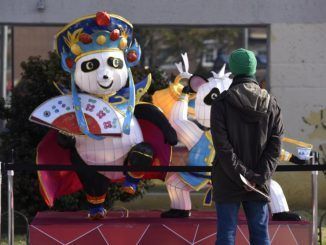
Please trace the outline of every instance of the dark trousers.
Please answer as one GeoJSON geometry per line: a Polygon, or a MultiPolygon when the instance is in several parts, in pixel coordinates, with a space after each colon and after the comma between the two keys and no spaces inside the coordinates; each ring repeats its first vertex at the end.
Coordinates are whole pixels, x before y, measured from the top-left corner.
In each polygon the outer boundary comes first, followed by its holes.
{"type": "MultiPolygon", "coordinates": [[[[268,230],[268,219],[269,215],[268,210],[268,206],[267,202],[242,201],[242,204],[246,217],[248,224],[250,239],[250,245],[270,245],[269,235],[268,230]]],[[[238,213],[240,206],[240,202],[235,202],[233,203],[216,203],[217,217],[217,236],[216,245],[234,245],[235,241],[238,219],[238,213]]]]}

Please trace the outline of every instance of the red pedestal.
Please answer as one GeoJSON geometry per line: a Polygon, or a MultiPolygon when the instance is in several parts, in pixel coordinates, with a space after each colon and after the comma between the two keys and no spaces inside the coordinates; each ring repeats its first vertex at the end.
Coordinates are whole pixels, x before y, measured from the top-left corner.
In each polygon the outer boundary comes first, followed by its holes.
{"type": "MultiPolygon", "coordinates": [[[[30,226],[30,241],[32,245],[42,245],[73,244],[98,245],[102,244],[119,245],[130,245],[135,244],[155,245],[203,244],[214,244],[216,237],[216,223],[215,212],[192,212],[192,217],[188,219],[163,219],[159,218],[160,212],[154,211],[144,211],[130,212],[128,218],[124,217],[126,213],[115,211],[110,213],[106,219],[98,221],[91,221],[86,218],[87,212],[42,212],[38,213],[30,226]]],[[[275,222],[271,221],[269,225],[270,238],[273,244],[283,245],[302,244],[310,244],[310,224],[307,222],[275,222]]],[[[239,215],[239,219],[236,244],[249,244],[247,224],[243,215],[239,215]]]]}

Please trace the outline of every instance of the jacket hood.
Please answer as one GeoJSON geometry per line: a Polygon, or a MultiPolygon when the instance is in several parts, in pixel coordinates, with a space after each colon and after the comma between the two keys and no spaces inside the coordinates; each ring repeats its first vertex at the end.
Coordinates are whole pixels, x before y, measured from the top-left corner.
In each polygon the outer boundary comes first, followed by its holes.
{"type": "Polygon", "coordinates": [[[228,91],[228,95],[226,97],[226,101],[242,113],[242,115],[246,121],[253,121],[251,122],[259,121],[263,117],[267,116],[269,110],[270,100],[271,100],[270,96],[266,90],[260,88],[256,80],[251,77],[235,77],[228,91]]]}

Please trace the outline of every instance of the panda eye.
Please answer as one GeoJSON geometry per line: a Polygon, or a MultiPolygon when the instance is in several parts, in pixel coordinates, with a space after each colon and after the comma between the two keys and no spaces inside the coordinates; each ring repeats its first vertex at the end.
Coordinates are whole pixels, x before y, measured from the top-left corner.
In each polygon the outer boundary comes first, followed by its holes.
{"type": "Polygon", "coordinates": [[[96,70],[99,66],[100,65],[98,60],[96,59],[91,59],[93,60],[84,61],[81,65],[81,70],[84,72],[90,72],[96,70]]]}
{"type": "Polygon", "coordinates": [[[220,93],[219,89],[215,87],[216,88],[214,88],[206,95],[204,99],[204,103],[207,105],[212,105],[213,101],[220,95],[220,93]]]}
{"type": "Polygon", "coordinates": [[[107,62],[109,66],[110,66],[117,69],[121,69],[123,66],[123,62],[122,60],[118,58],[110,57],[107,62]]]}
{"type": "Polygon", "coordinates": [[[214,100],[218,97],[218,94],[216,93],[212,93],[211,95],[211,99],[214,100]]]}
{"type": "Polygon", "coordinates": [[[88,70],[92,70],[94,66],[95,65],[91,62],[87,62],[86,65],[86,69],[88,70]]]}

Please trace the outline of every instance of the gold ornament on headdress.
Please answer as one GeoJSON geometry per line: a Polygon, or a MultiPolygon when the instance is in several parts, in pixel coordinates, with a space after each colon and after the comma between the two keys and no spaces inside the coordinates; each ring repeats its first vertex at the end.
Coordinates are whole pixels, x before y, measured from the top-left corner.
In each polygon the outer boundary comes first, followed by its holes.
{"type": "Polygon", "coordinates": [[[122,37],[119,44],[119,48],[122,50],[124,50],[127,46],[127,39],[123,37],[122,37]]]}
{"type": "Polygon", "coordinates": [[[119,43],[119,47],[122,51],[123,50],[127,47],[128,43],[127,39],[128,39],[127,29],[122,27],[120,24],[118,27],[120,31],[120,34],[121,38],[119,43]]]}
{"type": "Polygon", "coordinates": [[[82,53],[82,51],[79,45],[77,44],[73,44],[71,47],[71,52],[76,55],[80,55],[78,54],[82,53]]]}
{"type": "Polygon", "coordinates": [[[106,41],[106,37],[103,35],[99,35],[96,40],[96,41],[99,45],[103,45],[106,41]]]}
{"type": "Polygon", "coordinates": [[[67,32],[67,37],[64,37],[64,40],[67,45],[71,50],[71,52],[75,54],[75,55],[79,55],[82,51],[79,45],[77,45],[80,36],[83,31],[83,28],[76,29],[73,33],[67,32]]]}
{"type": "Polygon", "coordinates": [[[122,37],[126,39],[128,39],[127,29],[125,28],[123,29],[122,27],[120,30],[121,34],[121,38],[122,37]]]}

